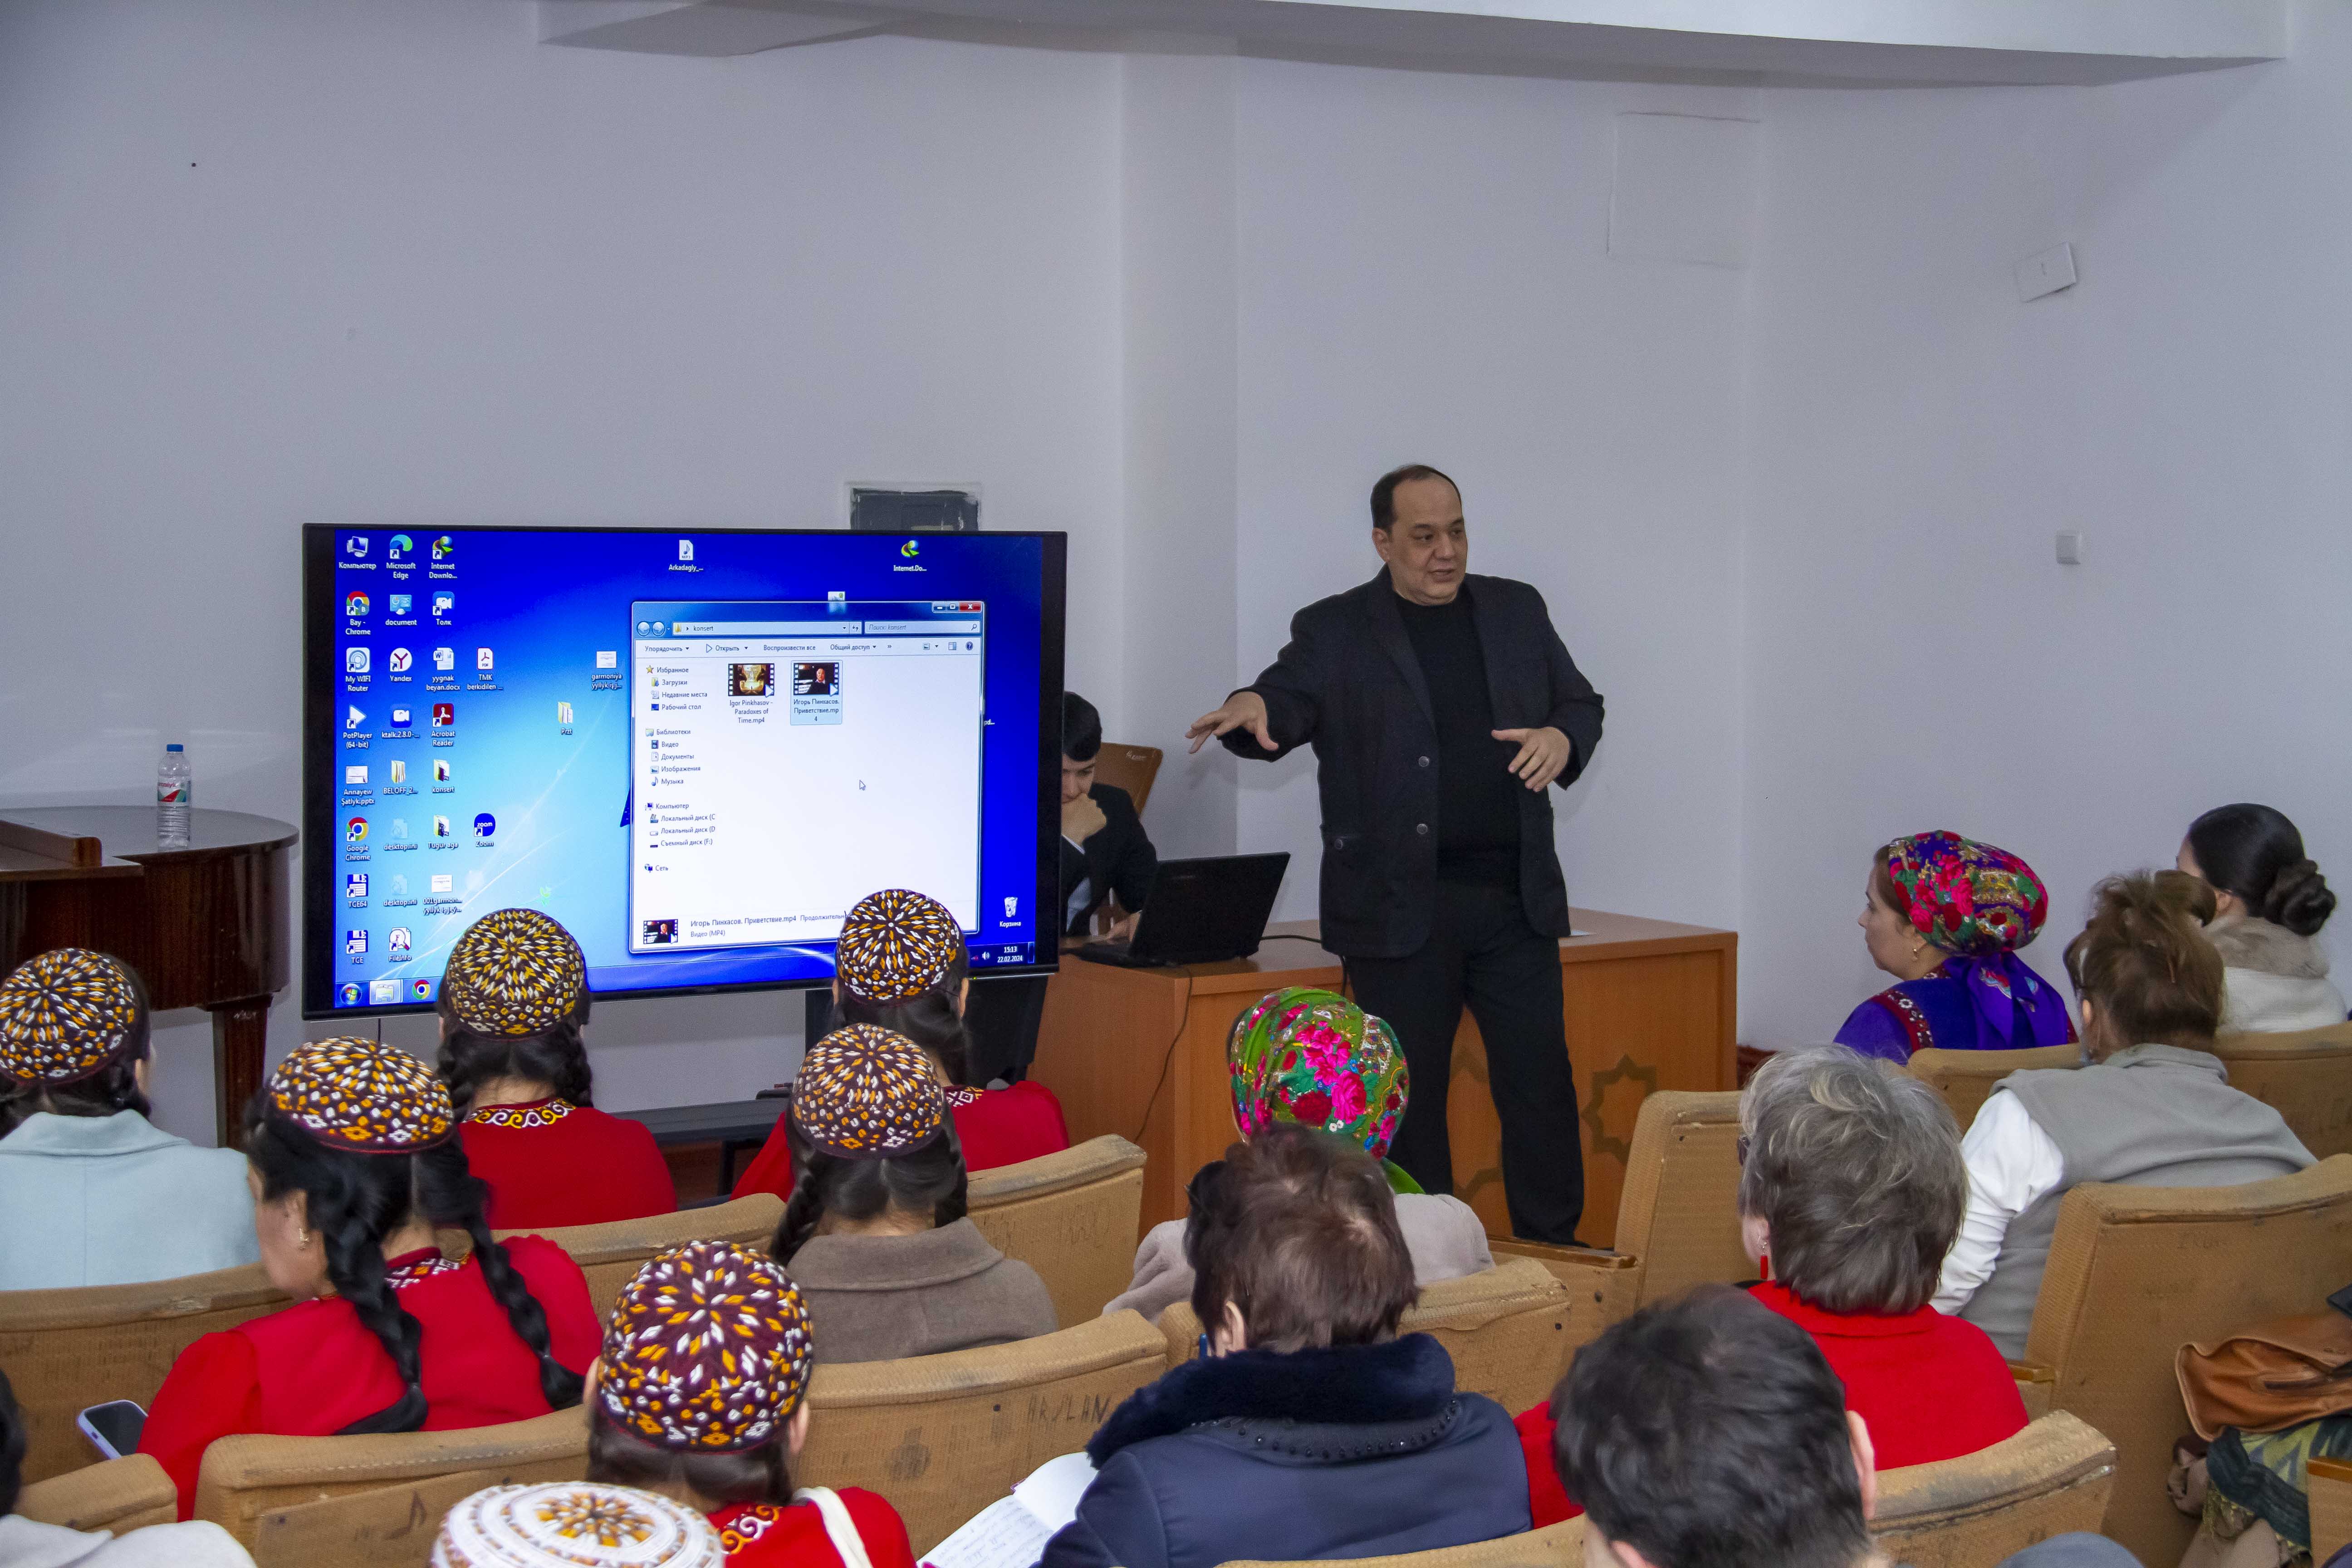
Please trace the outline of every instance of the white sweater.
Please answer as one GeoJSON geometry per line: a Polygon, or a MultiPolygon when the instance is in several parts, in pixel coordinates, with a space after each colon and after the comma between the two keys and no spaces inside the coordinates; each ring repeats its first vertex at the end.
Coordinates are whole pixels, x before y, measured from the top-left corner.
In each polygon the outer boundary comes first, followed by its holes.
{"type": "Polygon", "coordinates": [[[2347,999],[2328,978],[2328,957],[2316,942],[2272,922],[2243,914],[2215,919],[2205,931],[2225,964],[2225,994],[2220,1033],[2293,1033],[2347,1022],[2347,999]]]}

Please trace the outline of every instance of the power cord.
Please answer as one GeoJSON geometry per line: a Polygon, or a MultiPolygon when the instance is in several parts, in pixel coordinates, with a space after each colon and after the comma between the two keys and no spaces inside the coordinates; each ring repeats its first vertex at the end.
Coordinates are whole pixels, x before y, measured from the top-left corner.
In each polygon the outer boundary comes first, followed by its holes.
{"type": "Polygon", "coordinates": [[[1192,1001],[1194,971],[1187,966],[1184,971],[1186,983],[1184,1002],[1178,1024],[1163,1053],[1162,1066],[1150,1095],[1148,1099],[1142,1120],[1133,1142],[1141,1145],[1159,1096],[1165,1085],[1172,1064],[1173,1053],[1189,1022],[1189,1014],[1192,1001]]]}

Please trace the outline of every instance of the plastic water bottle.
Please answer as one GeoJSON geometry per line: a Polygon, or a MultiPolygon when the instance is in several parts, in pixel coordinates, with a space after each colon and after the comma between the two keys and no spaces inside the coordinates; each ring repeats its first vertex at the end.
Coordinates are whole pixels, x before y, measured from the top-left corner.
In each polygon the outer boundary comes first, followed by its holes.
{"type": "Polygon", "coordinates": [[[158,841],[162,848],[187,848],[191,842],[193,782],[190,764],[183,744],[168,743],[158,772],[156,790],[158,841]]]}

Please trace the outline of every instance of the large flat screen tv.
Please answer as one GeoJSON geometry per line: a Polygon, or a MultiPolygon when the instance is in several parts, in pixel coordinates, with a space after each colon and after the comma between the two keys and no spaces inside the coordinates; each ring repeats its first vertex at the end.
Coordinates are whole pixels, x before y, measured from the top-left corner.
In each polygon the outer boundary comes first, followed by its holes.
{"type": "Polygon", "coordinates": [[[429,1009],[452,943],[482,913],[517,905],[546,910],[577,937],[600,996],[825,984],[841,918],[867,891],[908,886],[940,899],[963,925],[976,974],[1050,970],[1058,952],[1058,700],[1063,674],[1066,539],[1059,533],[887,534],[838,531],[311,525],[304,529],[305,697],[303,1016],[311,1018],[429,1009]]]}

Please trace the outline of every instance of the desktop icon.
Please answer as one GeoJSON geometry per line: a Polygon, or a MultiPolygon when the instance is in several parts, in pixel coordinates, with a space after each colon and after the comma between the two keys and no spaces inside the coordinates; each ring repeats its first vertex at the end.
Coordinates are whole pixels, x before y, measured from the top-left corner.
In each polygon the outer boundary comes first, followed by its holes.
{"type": "Polygon", "coordinates": [[[393,729],[408,729],[412,722],[412,710],[406,708],[402,707],[390,710],[390,723],[393,729]]]}
{"type": "Polygon", "coordinates": [[[449,728],[454,726],[454,703],[441,702],[433,705],[432,713],[432,725],[436,728],[449,728]]]}
{"type": "Polygon", "coordinates": [[[388,783],[394,785],[404,784],[406,777],[406,764],[404,760],[394,759],[388,762],[388,783]]]}
{"type": "Polygon", "coordinates": [[[476,668],[478,671],[491,671],[494,667],[493,650],[489,647],[482,647],[476,649],[476,668]]]}
{"type": "Polygon", "coordinates": [[[406,842],[409,837],[409,830],[405,818],[394,818],[390,824],[388,833],[389,839],[395,842],[406,842]]]}
{"type": "Polygon", "coordinates": [[[369,877],[367,873],[352,872],[347,874],[345,893],[346,899],[363,900],[369,896],[369,877]]]}
{"type": "Polygon", "coordinates": [[[412,932],[407,927],[394,927],[387,934],[387,952],[389,958],[395,962],[408,960],[412,952],[412,932]]]}
{"type": "Polygon", "coordinates": [[[693,542],[689,539],[679,539],[677,548],[677,559],[682,562],[692,562],[695,558],[693,542]]]}
{"type": "Polygon", "coordinates": [[[432,998],[432,982],[429,978],[418,977],[410,982],[411,997],[416,1002],[429,1002],[432,998]]]}
{"type": "Polygon", "coordinates": [[[348,928],[345,936],[345,951],[348,955],[355,958],[365,954],[368,948],[368,933],[364,928],[348,928]]]}
{"type": "Polygon", "coordinates": [[[388,889],[388,896],[394,898],[404,898],[408,890],[405,875],[395,873],[389,878],[388,889]]]}
{"type": "Polygon", "coordinates": [[[387,612],[390,616],[407,616],[412,613],[413,596],[408,594],[393,594],[388,595],[387,612]]]}
{"type": "Polygon", "coordinates": [[[1008,920],[1016,919],[1019,901],[1018,898],[1009,896],[1004,899],[1004,917],[1008,920]]]}
{"type": "Polygon", "coordinates": [[[595,657],[595,667],[599,669],[617,669],[617,650],[599,650],[595,657]]]}
{"type": "Polygon", "coordinates": [[[452,826],[450,818],[445,816],[435,816],[433,836],[436,840],[449,838],[452,834],[452,826]]]}
{"type": "Polygon", "coordinates": [[[352,674],[367,674],[371,668],[371,649],[364,646],[355,646],[346,648],[346,671],[352,674]]]}
{"type": "Polygon", "coordinates": [[[451,536],[445,534],[435,539],[430,547],[431,559],[437,562],[448,559],[454,552],[454,541],[451,536]]]}
{"type": "Polygon", "coordinates": [[[353,816],[346,822],[346,843],[357,844],[364,842],[368,836],[368,820],[362,816],[353,816]]]}
{"type": "Polygon", "coordinates": [[[560,727],[571,728],[574,721],[574,710],[572,703],[567,700],[559,700],[556,705],[557,709],[557,721],[560,727]]]}
{"type": "Polygon", "coordinates": [[[436,757],[433,761],[433,781],[437,784],[448,784],[452,778],[452,764],[448,760],[436,757]]]}
{"type": "Polygon", "coordinates": [[[360,786],[367,784],[369,781],[369,768],[365,763],[347,766],[345,772],[345,783],[347,786],[360,786]]]}
{"type": "Polygon", "coordinates": [[[454,613],[454,591],[437,591],[433,595],[432,609],[434,616],[446,617],[454,613]]]}
{"type": "Polygon", "coordinates": [[[370,542],[364,535],[351,535],[346,537],[344,546],[346,553],[355,559],[364,559],[369,552],[370,542]]]}
{"type": "Polygon", "coordinates": [[[369,986],[371,1004],[378,1005],[394,1005],[399,1001],[400,982],[393,977],[371,980],[369,986]]]}
{"type": "Polygon", "coordinates": [[[389,650],[387,659],[387,669],[393,673],[407,673],[413,668],[413,655],[411,650],[405,647],[394,647],[389,650]]]}
{"type": "Polygon", "coordinates": [[[351,707],[347,709],[346,730],[356,730],[365,722],[366,716],[362,710],[355,707],[351,707]]]}
{"type": "Polygon", "coordinates": [[[412,539],[404,533],[395,533],[389,542],[387,554],[389,560],[397,561],[413,552],[415,548],[412,539]]]}
{"type": "Polygon", "coordinates": [[[439,647],[433,650],[434,668],[438,671],[453,671],[455,667],[455,649],[447,647],[439,647]]]}
{"type": "Polygon", "coordinates": [[[485,812],[477,815],[473,821],[474,833],[477,839],[488,839],[494,837],[496,829],[496,820],[492,814],[485,812]]]}
{"type": "Polygon", "coordinates": [[[919,548],[918,542],[912,539],[908,539],[902,545],[899,552],[902,556],[910,559],[916,557],[919,553],[919,548]]]}
{"type": "Polygon", "coordinates": [[[450,894],[454,889],[454,881],[452,874],[435,874],[430,877],[429,889],[432,894],[450,894]]]}
{"type": "Polygon", "coordinates": [[[345,983],[339,987],[339,1005],[354,1007],[363,1005],[364,997],[362,987],[356,983],[345,983]]]}
{"type": "Polygon", "coordinates": [[[354,591],[345,596],[346,616],[356,619],[365,617],[369,613],[371,603],[369,595],[365,592],[354,591]]]}

